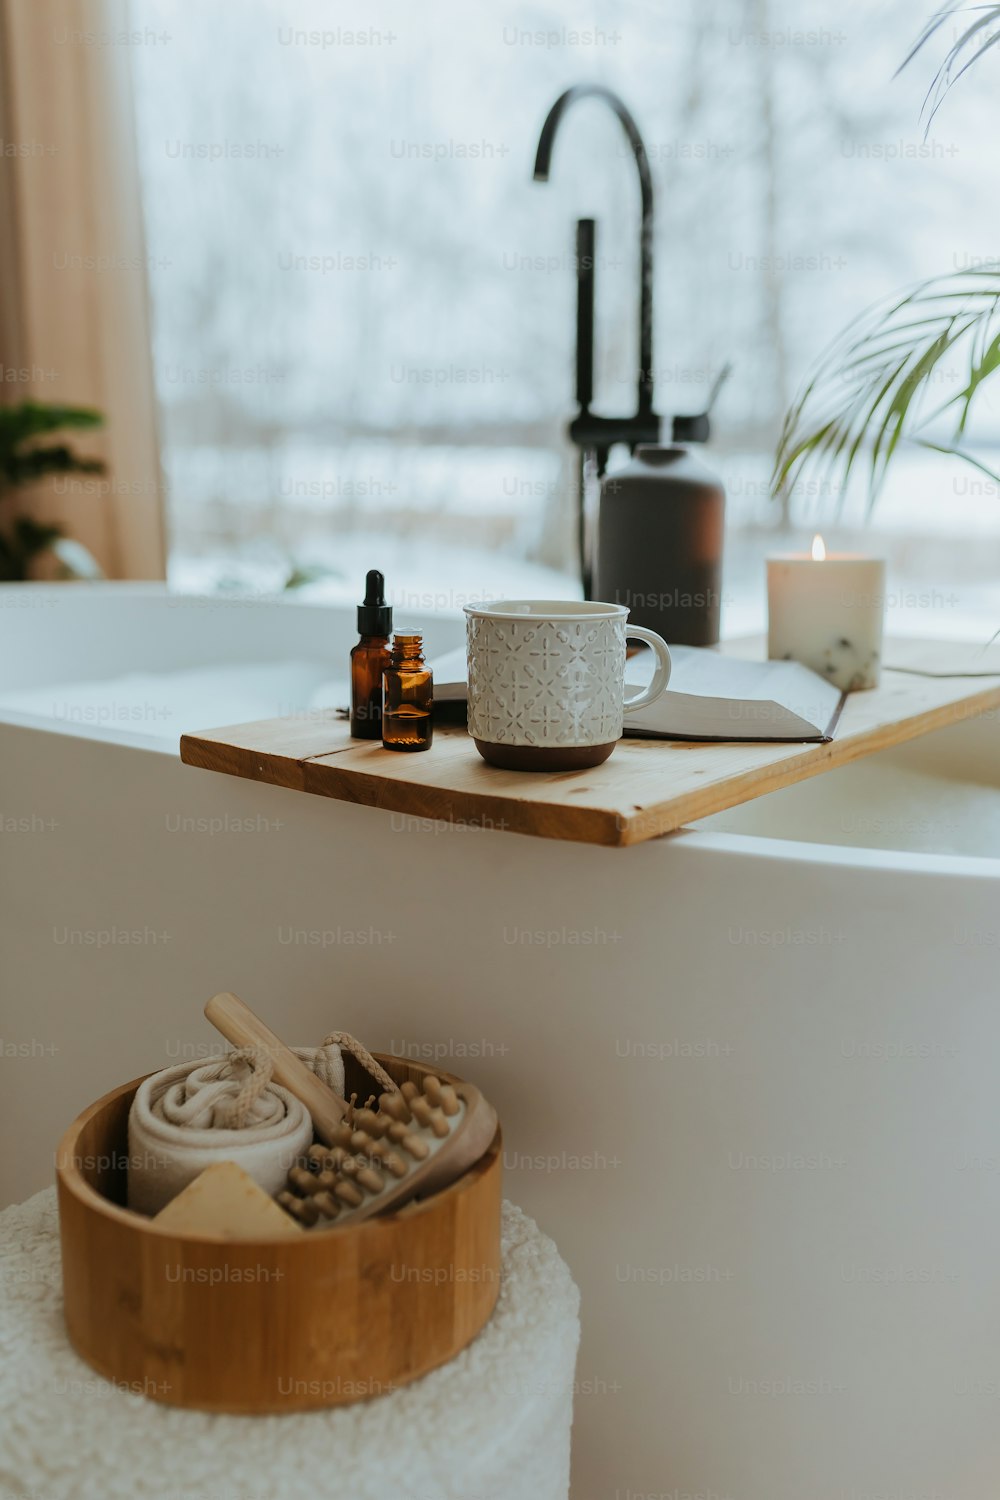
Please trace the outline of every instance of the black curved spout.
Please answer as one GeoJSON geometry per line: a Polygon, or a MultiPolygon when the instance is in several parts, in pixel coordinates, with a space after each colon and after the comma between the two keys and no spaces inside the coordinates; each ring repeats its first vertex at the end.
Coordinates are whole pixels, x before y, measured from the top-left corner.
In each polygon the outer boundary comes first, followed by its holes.
{"type": "Polygon", "coordinates": [[[554,103],[543,125],[538,144],[533,174],[536,181],[548,181],[553,143],[563,115],[576,100],[588,97],[602,98],[620,120],[633,151],[639,176],[641,197],[639,341],[639,364],[637,388],[638,418],[648,420],[653,414],[652,317],[653,313],[652,256],[654,200],[647,153],[636,123],[622,100],[611,90],[601,85],[588,83],[570,87],[554,103]]]}

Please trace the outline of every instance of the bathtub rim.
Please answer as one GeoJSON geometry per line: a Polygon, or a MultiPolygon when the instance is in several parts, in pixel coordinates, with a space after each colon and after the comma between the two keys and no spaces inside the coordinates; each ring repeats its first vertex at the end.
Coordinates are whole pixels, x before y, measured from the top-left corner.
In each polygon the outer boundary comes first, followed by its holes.
{"type": "MultiPolygon", "coordinates": [[[[706,855],[745,860],[775,862],[827,869],[855,870],[860,869],[933,878],[954,877],[988,880],[1000,880],[1000,857],[913,852],[777,838],[764,835],[715,832],[689,826],[633,846],[570,845],[573,852],[585,847],[593,857],[617,860],[646,849],[648,858],[668,857],[674,859],[706,855]]],[[[152,755],[181,764],[178,750],[139,738],[124,730],[82,725],[64,726],[42,718],[0,710],[0,739],[8,729],[29,733],[39,732],[67,741],[80,740],[100,743],[135,753],[152,755]]],[[[540,840],[533,836],[484,828],[468,828],[463,836],[477,838],[496,836],[523,841],[526,846],[536,847],[540,840]]],[[[419,819],[407,832],[414,837],[436,838],[435,829],[422,827],[419,819]]],[[[267,790],[302,799],[305,794],[281,787],[271,787],[267,790]]],[[[373,816],[392,817],[386,809],[366,808],[364,812],[373,816]]],[[[336,806],[353,807],[329,798],[312,798],[336,806]]],[[[225,778],[245,787],[250,784],[237,778],[225,778]]],[[[192,774],[206,775],[186,766],[192,774]]]]}
{"type": "MultiPolygon", "coordinates": [[[[1000,878],[1000,857],[908,851],[785,839],[763,835],[708,831],[691,824],[638,845],[621,847],[585,846],[617,859],[630,849],[670,849],[674,858],[682,852],[799,864],[808,867],[879,870],[888,873],[920,874],[931,877],[1000,878]]],[[[196,611],[252,604],[274,609],[349,613],[349,606],[339,601],[237,590],[223,596],[172,590],[166,581],[77,580],[64,582],[0,583],[0,602],[7,591],[37,599],[65,600],[70,591],[91,598],[165,602],[196,611]]],[[[0,734],[7,728],[109,745],[179,761],[179,742],[157,741],[123,727],[71,723],[0,706],[0,734]]],[[[534,836],[504,831],[503,837],[537,841],[534,836]]],[[[489,836],[495,829],[467,829],[474,836],[489,836]]],[[[442,612],[453,624],[458,612],[442,612]]],[[[424,831],[416,826],[411,832],[418,837],[424,831]]],[[[0,603],[0,619],[6,606],[0,603]]]]}

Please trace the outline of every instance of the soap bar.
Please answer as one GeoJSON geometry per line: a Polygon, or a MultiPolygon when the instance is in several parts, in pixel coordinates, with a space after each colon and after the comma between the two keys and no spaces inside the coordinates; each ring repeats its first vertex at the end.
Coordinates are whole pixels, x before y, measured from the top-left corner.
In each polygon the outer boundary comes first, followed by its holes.
{"type": "Polygon", "coordinates": [[[153,1222],[180,1235],[216,1234],[228,1239],[240,1240],[302,1234],[304,1230],[242,1168],[232,1161],[222,1160],[209,1165],[154,1217],[153,1222]]]}

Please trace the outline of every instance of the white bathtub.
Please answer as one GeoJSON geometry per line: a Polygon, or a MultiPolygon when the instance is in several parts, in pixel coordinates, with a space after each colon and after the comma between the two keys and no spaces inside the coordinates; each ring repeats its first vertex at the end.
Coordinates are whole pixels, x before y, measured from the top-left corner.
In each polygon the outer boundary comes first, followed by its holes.
{"type": "MultiPolygon", "coordinates": [[[[49,1182],[54,1140],[81,1106],[123,1079],[217,1046],[200,1008],[216,989],[235,989],[296,1043],[345,1027],[379,1050],[415,1050],[475,1079],[499,1107],[506,1133],[507,1192],[552,1232],[583,1289],[585,1332],[578,1373],[575,1493],[581,1497],[695,1496],[753,1500],[861,1500],[865,1496],[995,1500],[1000,1461],[1000,986],[1000,860],[985,857],[1000,780],[997,723],[983,720],[747,806],[705,826],[632,849],[611,850],[435,825],[185,768],[158,733],[174,732],[150,691],[148,715],[113,725],[0,709],[0,922],[4,928],[2,1129],[7,1146],[1,1202],[49,1182]],[[887,816],[881,798],[896,769],[940,782],[912,781],[921,805],[887,816]],[[962,781],[985,787],[976,824],[956,809],[962,781]],[[926,844],[917,853],[857,844],[926,844]]],[[[350,614],[299,604],[172,600],[153,586],[0,590],[0,695],[126,671],[311,659],[337,674],[352,638],[350,614]]],[[[437,648],[461,638],[457,620],[427,627],[437,648]]]]}

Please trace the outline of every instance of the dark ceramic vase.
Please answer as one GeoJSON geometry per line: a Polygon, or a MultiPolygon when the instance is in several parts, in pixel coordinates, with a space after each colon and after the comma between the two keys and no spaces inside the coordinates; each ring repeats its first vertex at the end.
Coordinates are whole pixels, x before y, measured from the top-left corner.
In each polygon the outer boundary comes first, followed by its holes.
{"type": "Polygon", "coordinates": [[[654,630],[670,643],[707,647],[719,641],[725,494],[720,481],[686,446],[639,445],[627,466],[605,477],[601,489],[592,595],[594,599],[628,606],[631,621],[654,630]]]}

